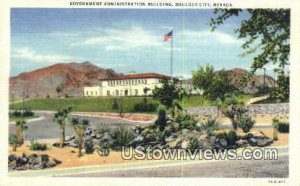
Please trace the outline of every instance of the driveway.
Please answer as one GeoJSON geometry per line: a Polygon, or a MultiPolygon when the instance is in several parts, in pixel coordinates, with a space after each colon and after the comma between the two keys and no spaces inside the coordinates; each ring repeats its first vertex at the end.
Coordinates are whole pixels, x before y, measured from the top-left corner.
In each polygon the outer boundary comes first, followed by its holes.
{"type": "MultiPolygon", "coordinates": [[[[30,121],[27,123],[28,129],[24,132],[25,140],[29,140],[33,138],[38,139],[36,140],[43,139],[48,139],[59,138],[60,132],[58,123],[57,125],[53,120],[54,112],[46,112],[48,111],[42,112],[41,111],[36,113],[38,116],[42,118],[42,119],[30,121]]],[[[120,126],[132,127],[138,125],[150,125],[144,123],[132,122],[124,120],[117,118],[109,118],[87,117],[83,117],[81,115],[80,118],[85,118],[89,120],[90,122],[90,127],[96,128],[98,125],[102,124],[111,126],[113,128],[120,126]]],[[[74,134],[74,130],[72,126],[70,125],[66,125],[66,136],[74,134]]],[[[9,128],[9,134],[14,134],[15,132],[15,125],[10,123],[9,128]]]]}

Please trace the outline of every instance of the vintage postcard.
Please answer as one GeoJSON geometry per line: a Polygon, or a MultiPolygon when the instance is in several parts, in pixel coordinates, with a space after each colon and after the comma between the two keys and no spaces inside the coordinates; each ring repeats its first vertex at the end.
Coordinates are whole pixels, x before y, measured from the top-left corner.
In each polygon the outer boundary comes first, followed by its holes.
{"type": "Polygon", "coordinates": [[[1,60],[2,117],[1,138],[1,185],[14,185],[22,183],[30,185],[76,184],[107,185],[173,184],[228,184],[299,185],[299,120],[300,114],[299,91],[299,16],[298,3],[291,1],[254,1],[248,4],[235,1],[216,2],[212,1],[92,1],[63,0],[59,1],[39,1],[17,2],[2,1],[1,46],[3,50],[1,60]]]}

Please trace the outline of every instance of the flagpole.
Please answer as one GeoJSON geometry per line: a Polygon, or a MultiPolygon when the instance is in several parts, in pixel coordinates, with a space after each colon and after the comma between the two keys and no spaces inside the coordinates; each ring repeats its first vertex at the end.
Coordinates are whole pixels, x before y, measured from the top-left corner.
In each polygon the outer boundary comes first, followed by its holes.
{"type": "Polygon", "coordinates": [[[174,35],[174,31],[172,30],[171,45],[171,49],[170,64],[170,71],[171,79],[173,79],[173,43],[174,35]]]}

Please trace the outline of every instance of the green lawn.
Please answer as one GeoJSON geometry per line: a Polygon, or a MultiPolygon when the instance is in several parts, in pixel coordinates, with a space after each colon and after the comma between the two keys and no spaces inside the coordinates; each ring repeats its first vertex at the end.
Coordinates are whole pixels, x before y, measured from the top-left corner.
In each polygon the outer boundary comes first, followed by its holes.
{"type": "MultiPolygon", "coordinates": [[[[60,108],[67,106],[72,106],[75,111],[98,112],[118,112],[118,110],[112,110],[113,99],[117,100],[118,104],[120,104],[120,97],[75,97],[73,98],[57,98],[39,99],[29,100],[24,102],[24,107],[29,107],[34,110],[57,110],[60,108]]],[[[202,96],[190,96],[190,98],[185,97],[182,102],[183,107],[191,107],[204,105],[205,106],[212,105],[212,101],[205,99],[204,98],[202,103],[202,96]]],[[[122,97],[123,112],[133,112],[134,105],[143,101],[143,97],[122,97]]],[[[239,98],[245,102],[253,96],[248,95],[239,96],[239,98]]],[[[151,97],[147,97],[147,103],[154,103],[158,104],[159,102],[157,100],[153,100],[151,97]]],[[[18,109],[22,109],[22,102],[14,104],[14,108],[18,109]]],[[[12,105],[9,106],[12,107],[12,105]]]]}

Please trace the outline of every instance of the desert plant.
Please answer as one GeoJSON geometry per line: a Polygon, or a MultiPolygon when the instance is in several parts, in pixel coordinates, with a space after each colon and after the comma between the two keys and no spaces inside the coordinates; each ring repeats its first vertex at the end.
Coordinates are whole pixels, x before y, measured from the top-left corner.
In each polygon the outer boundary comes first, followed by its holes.
{"type": "Polygon", "coordinates": [[[122,146],[128,147],[130,144],[130,143],[134,138],[134,133],[133,131],[129,129],[124,127],[125,126],[123,126],[116,128],[113,132],[113,137],[115,140],[115,144],[117,149],[119,150],[123,147],[122,146]]]}
{"type": "Polygon", "coordinates": [[[15,134],[11,134],[9,137],[9,144],[12,145],[13,149],[13,151],[16,151],[17,146],[18,142],[17,136],[15,134]]]}
{"type": "Polygon", "coordinates": [[[158,107],[157,116],[156,125],[157,123],[161,131],[163,131],[165,127],[167,119],[166,118],[166,109],[165,107],[161,105],[161,106],[158,107]]]}
{"type": "Polygon", "coordinates": [[[97,126],[96,131],[100,134],[104,134],[106,132],[111,132],[111,128],[109,126],[104,124],[101,124],[97,126]]]}
{"type": "Polygon", "coordinates": [[[289,133],[289,124],[288,123],[280,122],[279,121],[278,128],[278,132],[283,133],[289,133]]]}
{"type": "Polygon", "coordinates": [[[42,151],[47,150],[47,145],[46,144],[42,144],[38,142],[34,139],[31,139],[30,142],[30,149],[34,151],[37,150],[41,150],[42,151]]]}
{"type": "Polygon", "coordinates": [[[150,140],[154,140],[156,143],[160,143],[163,142],[165,134],[165,131],[162,131],[158,128],[151,130],[151,132],[149,134],[150,140]]]}
{"type": "Polygon", "coordinates": [[[278,119],[274,119],[272,120],[273,132],[273,140],[278,140],[278,135],[279,121],[278,119]]]}
{"type": "Polygon", "coordinates": [[[81,157],[82,153],[81,151],[82,151],[83,140],[87,126],[89,125],[89,121],[85,119],[79,120],[77,118],[73,118],[72,120],[72,124],[74,128],[76,134],[76,138],[78,142],[78,152],[77,156],[80,157],[81,157]]]}
{"type": "Polygon", "coordinates": [[[90,154],[94,152],[94,145],[92,140],[85,140],[84,145],[85,153],[90,154]]]}
{"type": "Polygon", "coordinates": [[[219,129],[219,125],[220,125],[216,119],[209,119],[206,121],[201,123],[200,129],[203,130],[210,131],[217,130],[219,129]]]}
{"type": "Polygon", "coordinates": [[[196,120],[194,120],[194,118],[188,114],[184,113],[180,113],[177,120],[179,122],[181,130],[182,129],[188,129],[192,130],[196,128],[196,124],[197,124],[196,120]]]}
{"type": "Polygon", "coordinates": [[[23,118],[18,118],[16,121],[16,135],[18,142],[18,144],[22,145],[24,143],[24,139],[23,134],[27,127],[26,124],[26,120],[23,118]]]}
{"type": "Polygon", "coordinates": [[[178,100],[174,100],[172,105],[173,105],[172,111],[172,115],[175,121],[177,121],[180,114],[180,111],[183,109],[178,100]]]}
{"type": "Polygon", "coordinates": [[[237,122],[238,127],[242,129],[244,133],[245,132],[246,133],[250,131],[254,125],[255,123],[255,121],[250,118],[252,117],[246,116],[240,116],[242,117],[238,117],[237,122]]]}
{"type": "Polygon", "coordinates": [[[229,145],[234,145],[237,140],[237,136],[236,131],[232,130],[230,130],[227,134],[226,139],[229,145]]]}
{"type": "Polygon", "coordinates": [[[61,132],[60,139],[60,147],[63,148],[65,139],[65,126],[68,122],[70,119],[70,113],[72,109],[71,107],[67,107],[67,108],[60,109],[57,113],[54,114],[54,121],[59,125],[60,129],[60,134],[61,132]]]}
{"type": "Polygon", "coordinates": [[[191,152],[193,152],[198,149],[199,149],[201,145],[200,144],[199,140],[195,137],[191,137],[189,141],[188,150],[189,148],[191,152]]]}

